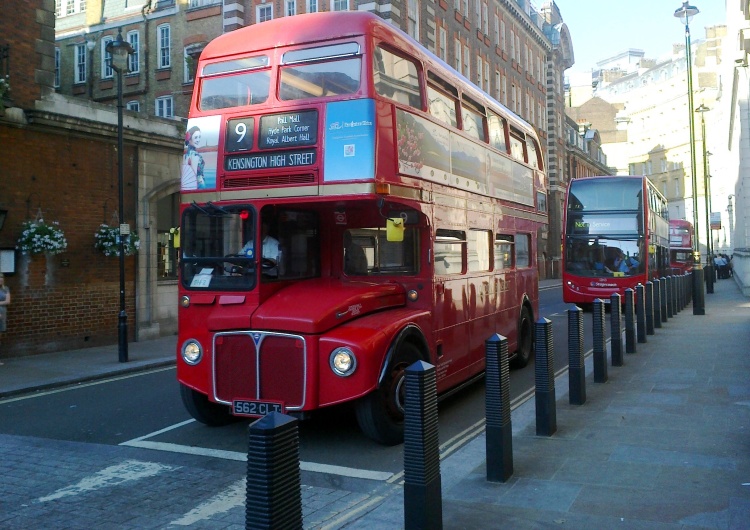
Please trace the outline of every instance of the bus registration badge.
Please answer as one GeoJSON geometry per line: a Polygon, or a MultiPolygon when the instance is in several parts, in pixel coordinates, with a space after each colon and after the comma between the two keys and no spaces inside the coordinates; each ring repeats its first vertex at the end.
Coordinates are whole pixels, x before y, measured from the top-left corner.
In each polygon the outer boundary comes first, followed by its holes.
{"type": "Polygon", "coordinates": [[[238,416],[261,417],[273,412],[285,413],[285,408],[282,402],[251,400],[233,400],[232,405],[232,414],[238,416]]]}

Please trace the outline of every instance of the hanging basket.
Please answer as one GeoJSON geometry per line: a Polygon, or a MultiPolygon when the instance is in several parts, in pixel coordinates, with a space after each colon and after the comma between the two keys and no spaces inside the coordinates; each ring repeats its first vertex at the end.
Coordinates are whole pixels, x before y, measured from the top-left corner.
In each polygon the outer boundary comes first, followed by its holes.
{"type": "MultiPolygon", "coordinates": [[[[110,226],[106,224],[101,224],[95,235],[95,248],[100,251],[106,256],[119,257],[120,243],[119,227],[110,226]]],[[[123,243],[125,257],[135,254],[140,249],[140,240],[136,232],[125,236],[123,243]]]]}
{"type": "Polygon", "coordinates": [[[67,248],[67,241],[64,234],[57,221],[50,223],[46,223],[41,217],[33,221],[27,221],[23,223],[23,230],[17,242],[17,246],[18,250],[32,254],[40,254],[45,253],[53,255],[65,252],[67,248]]]}

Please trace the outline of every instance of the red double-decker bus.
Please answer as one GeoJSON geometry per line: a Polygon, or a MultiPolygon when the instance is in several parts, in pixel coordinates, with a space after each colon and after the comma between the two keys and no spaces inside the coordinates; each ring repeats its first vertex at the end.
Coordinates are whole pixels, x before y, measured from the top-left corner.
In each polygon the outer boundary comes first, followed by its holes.
{"type": "Polygon", "coordinates": [[[686,220],[674,219],[676,220],[669,220],[669,235],[670,257],[670,264],[673,274],[683,274],[692,271],[694,262],[694,254],[693,243],[694,231],[692,223],[686,220]]]}
{"type": "Polygon", "coordinates": [[[333,12],[294,16],[265,22],[222,35],[207,45],[198,62],[182,170],[181,241],[177,370],[183,401],[194,418],[209,425],[222,425],[237,415],[255,417],[275,410],[303,417],[320,408],[353,402],[359,425],[368,436],[386,445],[403,440],[404,369],[419,359],[436,365],[438,391],[443,394],[482,375],[484,368],[484,341],[497,332],[507,337],[515,364],[526,365],[532,352],[533,323],[538,311],[537,234],[546,222],[546,192],[540,143],[533,128],[474,86],[401,31],[371,13],[333,12]]]}
{"type": "Polygon", "coordinates": [[[634,288],[640,283],[669,274],[669,230],[667,201],[645,176],[602,176],[576,179],[570,182],[567,191],[565,217],[563,225],[563,298],[566,303],[589,304],[598,298],[608,302],[612,293],[624,294],[625,289],[634,288]]]}

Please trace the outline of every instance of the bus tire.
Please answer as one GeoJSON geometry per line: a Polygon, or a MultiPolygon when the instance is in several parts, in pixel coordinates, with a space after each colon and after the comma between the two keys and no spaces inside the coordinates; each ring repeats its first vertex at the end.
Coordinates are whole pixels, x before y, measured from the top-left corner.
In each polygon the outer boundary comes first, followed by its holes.
{"type": "Polygon", "coordinates": [[[372,392],[358,401],[355,408],[357,420],[360,428],[366,436],[381,444],[390,446],[402,443],[404,434],[404,411],[403,407],[405,392],[404,384],[406,368],[421,358],[418,348],[413,344],[406,342],[401,344],[389,367],[382,384],[372,392]]]}
{"type": "Polygon", "coordinates": [[[518,325],[518,341],[516,354],[512,363],[515,368],[524,368],[530,361],[533,349],[533,324],[530,310],[525,305],[522,309],[518,325]]]}
{"type": "Polygon", "coordinates": [[[230,407],[214,403],[208,400],[207,396],[181,384],[180,389],[182,400],[185,407],[192,417],[199,422],[209,426],[223,426],[238,420],[230,412],[230,407]]]}

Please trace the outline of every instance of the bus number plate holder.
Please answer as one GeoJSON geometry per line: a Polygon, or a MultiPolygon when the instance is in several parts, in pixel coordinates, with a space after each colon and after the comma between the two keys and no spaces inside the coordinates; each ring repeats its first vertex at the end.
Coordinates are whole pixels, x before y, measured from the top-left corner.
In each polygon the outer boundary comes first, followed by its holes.
{"type": "Polygon", "coordinates": [[[233,400],[232,405],[232,409],[233,415],[239,416],[256,417],[261,417],[273,412],[277,412],[283,414],[285,413],[285,408],[282,402],[251,400],[233,400]]]}

